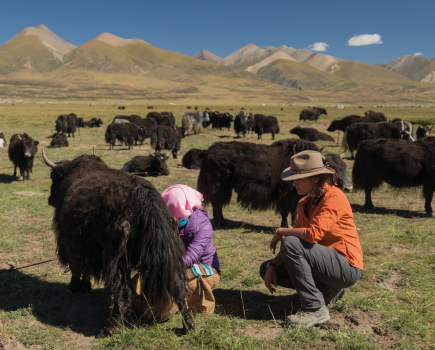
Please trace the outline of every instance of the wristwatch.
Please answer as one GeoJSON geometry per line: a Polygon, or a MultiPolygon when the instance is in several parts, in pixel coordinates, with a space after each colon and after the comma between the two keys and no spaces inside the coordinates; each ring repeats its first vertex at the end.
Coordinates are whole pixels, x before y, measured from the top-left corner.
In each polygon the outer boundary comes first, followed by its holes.
{"type": "Polygon", "coordinates": [[[266,265],[266,269],[267,269],[271,266],[273,266],[276,270],[277,266],[274,262],[273,264],[273,261],[272,261],[268,262],[268,264],[266,265]]]}

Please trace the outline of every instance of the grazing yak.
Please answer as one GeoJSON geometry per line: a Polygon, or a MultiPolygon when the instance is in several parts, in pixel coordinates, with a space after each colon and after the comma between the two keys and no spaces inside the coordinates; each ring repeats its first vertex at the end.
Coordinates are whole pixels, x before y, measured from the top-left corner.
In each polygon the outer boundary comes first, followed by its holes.
{"type": "Polygon", "coordinates": [[[332,131],[340,130],[344,132],[346,128],[350,125],[355,123],[364,122],[364,117],[363,117],[356,115],[349,115],[339,120],[334,119],[331,123],[327,130],[329,132],[334,132],[332,131]]]}
{"type": "Polygon", "coordinates": [[[420,124],[416,132],[417,139],[424,138],[422,137],[430,136],[430,132],[432,129],[434,125],[433,125],[430,127],[424,123],[422,124],[420,124]]]}
{"type": "Polygon", "coordinates": [[[363,141],[360,145],[356,156],[352,172],[353,183],[355,190],[365,191],[365,201],[364,208],[367,210],[374,208],[371,197],[371,192],[379,188],[383,182],[384,182],[395,188],[406,188],[419,186],[423,186],[423,193],[425,200],[425,210],[428,216],[434,216],[431,204],[435,187],[435,161],[433,163],[435,151],[435,137],[424,137],[413,142],[397,139],[382,139],[363,141]]]}
{"type": "Polygon", "coordinates": [[[206,123],[210,121],[209,116],[207,112],[204,113],[200,111],[196,111],[194,112],[187,112],[183,115],[182,120],[182,127],[186,129],[185,130],[186,135],[191,135],[192,131],[195,135],[199,134],[202,128],[204,123],[206,123]]]}
{"type": "Polygon", "coordinates": [[[133,144],[137,141],[143,141],[147,134],[145,127],[136,125],[132,123],[122,124],[113,123],[107,126],[105,135],[105,139],[106,143],[110,144],[110,149],[113,150],[117,140],[129,146],[129,150],[133,149],[133,144]]]}
{"type": "MultiPolygon", "coordinates": [[[[297,192],[290,181],[282,181],[280,177],[282,172],[289,166],[291,157],[295,154],[305,150],[319,150],[315,144],[300,139],[288,139],[275,142],[271,145],[267,145],[236,141],[230,142],[216,142],[207,151],[202,163],[197,185],[198,191],[204,195],[204,204],[212,203],[214,219],[219,226],[227,226],[221,209],[230,203],[233,190],[237,195],[237,201],[243,208],[251,210],[262,210],[273,209],[282,216],[281,227],[288,227],[287,216],[292,213],[292,225],[295,221],[297,213],[297,204],[302,197],[297,192]]],[[[337,171],[339,179],[338,186],[342,189],[351,188],[351,184],[346,175],[346,164],[340,159],[343,155],[333,154],[328,154],[325,159],[328,164],[337,171]]]]}
{"type": "Polygon", "coordinates": [[[69,145],[69,143],[65,134],[54,134],[52,140],[51,140],[49,148],[55,148],[68,147],[69,145]]]}
{"type": "Polygon", "coordinates": [[[382,122],[380,123],[358,123],[350,125],[346,130],[343,136],[342,143],[342,147],[345,148],[348,146],[351,153],[351,159],[354,159],[354,153],[358,148],[359,143],[364,140],[374,139],[381,138],[390,138],[397,139],[402,138],[408,140],[410,139],[413,140],[410,134],[406,131],[402,132],[396,125],[390,122],[382,122]]]}
{"type": "Polygon", "coordinates": [[[289,131],[291,132],[289,133],[298,135],[300,139],[313,142],[316,141],[320,140],[327,141],[333,141],[335,140],[331,136],[321,132],[314,128],[302,128],[301,126],[297,126],[289,131]]]}
{"type": "Polygon", "coordinates": [[[158,125],[167,126],[175,126],[175,118],[172,112],[160,112],[162,113],[156,112],[149,112],[146,118],[150,118],[155,119],[158,125]]]}
{"type": "Polygon", "coordinates": [[[202,162],[204,157],[206,153],[206,150],[204,150],[193,148],[195,149],[191,149],[183,156],[182,161],[182,165],[187,168],[189,169],[193,169],[200,170],[201,168],[202,162]]]}
{"type": "Polygon", "coordinates": [[[78,126],[79,126],[79,122],[77,116],[73,113],[68,114],[70,115],[60,115],[57,119],[55,123],[55,128],[58,133],[68,133],[69,138],[71,133],[74,138],[74,133],[75,133],[78,126]]]}
{"type": "Polygon", "coordinates": [[[152,131],[151,138],[151,147],[155,149],[155,152],[159,152],[163,149],[172,151],[173,157],[175,160],[177,157],[177,153],[181,147],[181,139],[185,137],[185,130],[183,127],[173,126],[169,127],[159,125],[152,131]]]}
{"type": "Polygon", "coordinates": [[[8,150],[9,159],[14,165],[14,171],[13,176],[16,177],[17,167],[20,171],[20,175],[23,177],[23,181],[29,181],[30,179],[29,173],[32,172],[34,157],[38,150],[37,146],[40,142],[32,139],[28,134],[25,133],[21,134],[15,134],[11,137],[8,150]]]}
{"type": "Polygon", "coordinates": [[[312,120],[317,121],[322,114],[327,115],[327,113],[326,109],[315,107],[313,108],[311,108],[303,109],[300,114],[299,119],[304,121],[307,120],[312,120]]]}
{"type": "Polygon", "coordinates": [[[258,134],[258,139],[261,139],[263,133],[271,133],[272,135],[272,140],[276,139],[275,138],[275,134],[279,133],[281,131],[280,130],[277,118],[273,116],[265,116],[261,114],[258,114],[254,115],[254,122],[253,126],[254,132],[258,134]]]}
{"type": "Polygon", "coordinates": [[[78,118],[78,126],[83,128],[88,127],[94,128],[95,127],[100,127],[103,123],[102,119],[100,118],[93,118],[88,121],[84,121],[83,118],[78,118]]]}
{"type": "Polygon", "coordinates": [[[155,153],[148,156],[137,156],[132,159],[125,164],[121,170],[125,171],[129,173],[139,173],[136,175],[145,176],[158,176],[163,175],[167,176],[170,172],[167,168],[166,160],[169,158],[169,154],[155,153]]]}
{"type": "Polygon", "coordinates": [[[8,145],[7,144],[5,136],[3,132],[0,132],[0,147],[4,147],[8,145]]]}
{"type": "MultiPolygon", "coordinates": [[[[65,160],[55,164],[48,159],[43,150],[43,158],[45,163],[52,168],[51,175],[52,184],[48,204],[55,208],[53,222],[59,262],[70,269],[72,276],[68,288],[72,293],[91,291],[91,277],[97,282],[104,281],[110,314],[107,324],[100,330],[98,337],[103,337],[117,332],[119,326],[124,318],[132,309],[132,298],[131,277],[133,270],[141,273],[141,285],[144,296],[153,309],[153,317],[159,319],[158,305],[164,306],[173,302],[182,310],[185,328],[194,329],[194,324],[186,307],[187,290],[185,265],[182,258],[184,249],[178,235],[176,220],[172,217],[160,194],[149,181],[122,171],[110,168],[99,157],[83,155],[71,161],[65,160]]],[[[152,318],[149,311],[144,315],[144,319],[152,318]]]]}

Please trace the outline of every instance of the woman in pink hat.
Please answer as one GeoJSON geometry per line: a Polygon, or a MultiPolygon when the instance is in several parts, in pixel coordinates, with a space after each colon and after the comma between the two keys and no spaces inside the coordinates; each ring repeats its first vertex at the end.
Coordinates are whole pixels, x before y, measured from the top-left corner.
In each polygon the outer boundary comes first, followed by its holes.
{"type": "Polygon", "coordinates": [[[180,237],[185,247],[186,252],[183,258],[186,267],[189,280],[189,289],[192,294],[189,298],[188,305],[191,310],[203,314],[210,314],[214,312],[215,304],[215,300],[211,290],[216,286],[220,279],[220,267],[216,249],[214,245],[212,236],[213,230],[208,212],[202,209],[203,197],[201,193],[186,185],[177,184],[169,187],[162,193],[162,197],[166,203],[173,217],[177,218],[180,237]]]}

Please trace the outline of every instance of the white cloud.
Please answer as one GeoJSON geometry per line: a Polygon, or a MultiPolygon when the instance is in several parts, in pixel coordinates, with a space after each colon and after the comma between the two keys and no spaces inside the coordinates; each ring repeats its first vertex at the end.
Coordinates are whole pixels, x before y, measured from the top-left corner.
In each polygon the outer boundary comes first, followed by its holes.
{"type": "Polygon", "coordinates": [[[322,51],[327,51],[327,48],[330,46],[326,43],[322,42],[317,42],[313,44],[308,46],[308,48],[309,50],[317,52],[322,51]]]}
{"type": "Polygon", "coordinates": [[[363,35],[356,35],[350,39],[348,41],[348,46],[359,46],[377,44],[384,44],[381,40],[381,36],[378,34],[365,34],[363,35]]]}
{"type": "Polygon", "coordinates": [[[423,56],[423,53],[419,52],[418,52],[413,55],[417,56],[423,56]]]}

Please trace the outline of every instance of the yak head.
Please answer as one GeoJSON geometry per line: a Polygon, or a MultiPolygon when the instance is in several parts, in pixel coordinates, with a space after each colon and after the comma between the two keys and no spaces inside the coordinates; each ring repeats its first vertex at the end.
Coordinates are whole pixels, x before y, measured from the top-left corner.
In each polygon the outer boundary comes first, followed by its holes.
{"type": "Polygon", "coordinates": [[[327,115],[327,113],[326,109],[320,109],[321,114],[327,115]]]}
{"type": "Polygon", "coordinates": [[[98,118],[97,123],[99,125],[103,124],[102,118],[100,118],[102,117],[98,118]]]}
{"type": "Polygon", "coordinates": [[[25,133],[22,138],[19,133],[18,136],[18,143],[21,147],[23,154],[25,158],[29,158],[34,157],[38,149],[37,146],[39,143],[39,141],[34,140],[26,135],[25,133]]]}
{"type": "Polygon", "coordinates": [[[302,128],[300,127],[302,126],[297,126],[292,129],[288,131],[292,134],[300,135],[299,134],[302,128]]]}
{"type": "MultiPolygon", "coordinates": [[[[340,154],[326,154],[323,159],[327,166],[328,166],[335,170],[338,176],[338,183],[337,187],[343,191],[348,192],[352,190],[352,184],[348,178],[346,172],[346,164],[342,159],[348,150],[349,146],[340,154]]],[[[321,152],[323,148],[319,151],[321,152]]]]}
{"type": "Polygon", "coordinates": [[[327,130],[329,132],[336,131],[338,127],[339,121],[339,120],[334,119],[331,123],[327,130]]]}
{"type": "Polygon", "coordinates": [[[155,153],[150,155],[152,162],[153,167],[155,168],[157,172],[161,174],[166,176],[170,173],[168,169],[167,168],[166,160],[170,158],[169,157],[170,152],[166,154],[157,152],[155,153]]]}

